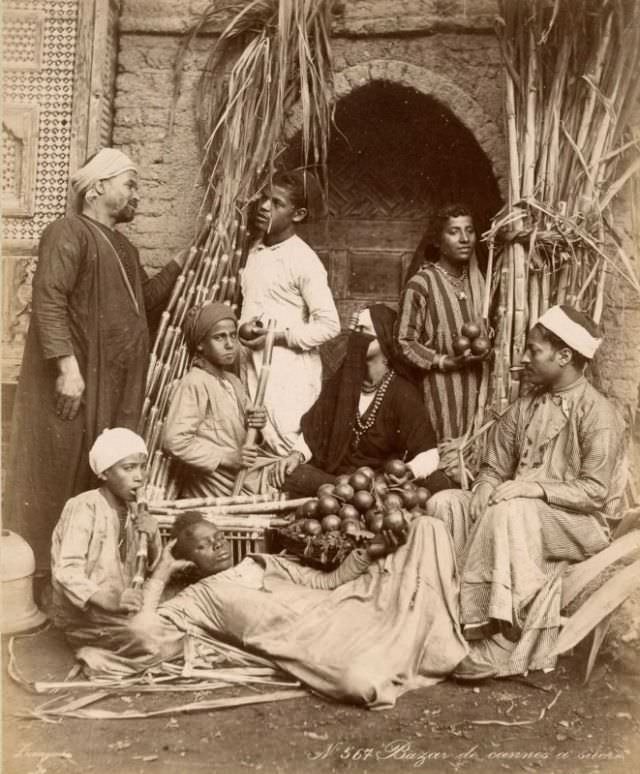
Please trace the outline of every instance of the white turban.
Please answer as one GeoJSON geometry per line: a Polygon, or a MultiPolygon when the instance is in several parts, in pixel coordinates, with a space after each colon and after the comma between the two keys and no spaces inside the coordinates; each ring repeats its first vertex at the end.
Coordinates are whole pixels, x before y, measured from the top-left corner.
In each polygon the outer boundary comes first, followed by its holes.
{"type": "Polygon", "coordinates": [[[131,430],[124,428],[105,429],[95,441],[89,453],[89,464],[94,473],[98,476],[113,465],[131,455],[140,453],[147,454],[147,448],[144,440],[131,430]]]}
{"type": "Polygon", "coordinates": [[[129,157],[119,150],[111,148],[105,148],[100,151],[89,161],[72,175],[71,183],[75,192],[79,194],[88,190],[100,180],[109,179],[129,170],[137,171],[137,167],[129,157]]]}
{"type": "Polygon", "coordinates": [[[592,359],[601,343],[602,339],[592,336],[587,329],[570,318],[560,306],[554,306],[549,309],[537,320],[536,324],[540,324],[560,338],[566,345],[588,359],[592,359]]]}

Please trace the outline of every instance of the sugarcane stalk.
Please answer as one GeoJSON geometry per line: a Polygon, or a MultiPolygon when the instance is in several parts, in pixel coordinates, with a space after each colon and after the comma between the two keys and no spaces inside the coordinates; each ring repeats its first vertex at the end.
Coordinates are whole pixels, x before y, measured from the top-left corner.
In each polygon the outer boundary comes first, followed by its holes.
{"type": "MultiPolygon", "coordinates": [[[[205,516],[223,516],[230,515],[237,516],[266,515],[286,512],[290,511],[307,502],[313,498],[296,498],[288,500],[251,504],[240,504],[217,507],[206,508],[203,512],[205,516]]],[[[150,509],[151,515],[164,516],[168,516],[177,515],[182,512],[180,509],[160,507],[151,504],[150,509]]]]}
{"type": "Polygon", "coordinates": [[[152,406],[149,415],[149,420],[145,428],[143,436],[148,449],[151,437],[155,424],[157,420],[158,412],[157,406],[152,406]]]}
{"type": "MultiPolygon", "coordinates": [[[[266,390],[270,373],[276,328],[276,320],[269,320],[267,324],[267,330],[264,347],[262,363],[255,396],[254,405],[259,408],[263,407],[266,390]]],[[[247,474],[247,470],[243,468],[238,472],[232,494],[236,495],[241,492],[247,474]]],[[[258,432],[255,428],[249,428],[245,442],[245,446],[251,447],[255,445],[258,432]]]]}
{"type": "MultiPolygon", "coordinates": [[[[131,582],[132,589],[141,589],[145,580],[148,561],[148,534],[143,531],[138,531],[138,547],[136,555],[135,568],[134,575],[131,582]]],[[[140,487],[136,493],[136,520],[149,514],[145,487],[140,487]]]]}
{"type": "Polygon", "coordinates": [[[148,397],[149,394],[151,385],[152,385],[155,379],[155,372],[159,365],[156,355],[152,353],[150,357],[148,368],[147,368],[145,392],[148,397]]]}
{"type": "Polygon", "coordinates": [[[515,93],[514,84],[511,75],[507,72],[506,79],[506,115],[508,134],[509,158],[509,190],[510,206],[513,206],[520,198],[519,159],[515,104],[515,93]]]}
{"type": "Polygon", "coordinates": [[[491,238],[489,241],[486,278],[482,308],[482,317],[484,324],[487,329],[489,328],[489,311],[491,298],[491,294],[493,270],[495,247],[495,239],[491,238]]]}
{"type": "MultiPolygon", "coordinates": [[[[162,313],[156,336],[153,349],[151,354],[151,358],[155,357],[163,339],[170,320],[170,314],[167,308],[162,313]]],[[[174,291],[176,286],[174,284],[174,291]]]]}
{"type": "Polygon", "coordinates": [[[541,313],[540,312],[540,296],[541,272],[537,270],[529,271],[528,287],[529,299],[528,331],[532,329],[541,313]]]}
{"type": "Polygon", "coordinates": [[[283,502],[287,501],[284,495],[262,494],[256,494],[242,495],[234,495],[186,498],[175,500],[169,500],[153,501],[150,506],[152,510],[158,508],[166,508],[184,510],[213,507],[214,508],[235,505],[252,505],[268,503],[270,504],[283,502]]]}
{"type": "Polygon", "coordinates": [[[532,27],[530,26],[528,31],[529,53],[527,80],[527,94],[526,117],[524,132],[524,146],[522,184],[520,194],[525,199],[533,195],[536,160],[536,119],[537,97],[537,59],[532,27]]]}
{"type": "Polygon", "coordinates": [[[150,441],[148,445],[149,452],[152,453],[158,448],[162,435],[164,424],[164,419],[158,418],[151,435],[150,441]]]}

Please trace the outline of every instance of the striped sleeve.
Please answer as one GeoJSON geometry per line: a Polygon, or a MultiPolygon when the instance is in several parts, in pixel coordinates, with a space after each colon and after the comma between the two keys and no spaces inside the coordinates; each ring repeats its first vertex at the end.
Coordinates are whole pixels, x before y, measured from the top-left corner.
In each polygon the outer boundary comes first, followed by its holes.
{"type": "Polygon", "coordinates": [[[516,442],[518,419],[520,401],[515,401],[499,419],[493,431],[475,484],[488,483],[494,487],[503,482],[514,478],[518,457],[516,442]]]}
{"type": "Polygon", "coordinates": [[[428,291],[425,280],[416,274],[408,283],[402,297],[397,336],[398,346],[403,357],[411,364],[423,370],[430,370],[440,353],[428,345],[430,339],[424,335],[429,326],[428,291]]]}
{"type": "Polygon", "coordinates": [[[544,492],[546,501],[553,506],[583,513],[592,513],[603,509],[606,503],[609,491],[609,483],[612,479],[614,467],[617,460],[617,454],[612,453],[617,444],[616,439],[618,435],[615,428],[601,427],[582,434],[580,448],[567,448],[566,455],[580,459],[578,476],[572,480],[564,481],[538,481],[544,492]]]}

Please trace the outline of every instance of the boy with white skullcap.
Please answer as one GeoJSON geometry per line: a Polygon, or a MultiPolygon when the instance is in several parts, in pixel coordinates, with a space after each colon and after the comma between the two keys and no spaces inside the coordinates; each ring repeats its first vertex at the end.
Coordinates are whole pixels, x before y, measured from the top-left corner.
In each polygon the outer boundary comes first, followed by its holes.
{"type": "Polygon", "coordinates": [[[529,333],[523,363],[525,380],[534,387],[530,393],[516,400],[497,421],[487,446],[480,470],[471,492],[441,491],[430,500],[430,514],[444,520],[451,530],[461,566],[461,619],[465,636],[471,643],[471,653],[456,673],[460,679],[510,675],[554,666],[556,657],[550,656],[561,622],[561,573],[568,562],[579,562],[605,548],[609,541],[609,520],[616,515],[624,487],[618,472],[622,467],[624,426],[614,407],[586,380],[583,371],[602,341],[596,325],[582,313],[565,305],[552,307],[540,317],[529,333]]]}
{"type": "Polygon", "coordinates": [[[140,531],[148,533],[150,562],[159,556],[161,545],[156,520],[148,516],[134,517],[131,506],[143,484],[147,450],[144,440],[127,428],[114,428],[103,431],[93,445],[89,454],[89,464],[101,483],[100,488],[87,491],[68,500],[53,533],[51,555],[53,598],[53,619],[56,626],[63,630],[73,649],[86,645],[99,644],[117,652],[121,641],[123,651],[131,655],[136,646],[126,629],[127,618],[141,608],[142,593],[129,587],[133,578],[140,531]]]}

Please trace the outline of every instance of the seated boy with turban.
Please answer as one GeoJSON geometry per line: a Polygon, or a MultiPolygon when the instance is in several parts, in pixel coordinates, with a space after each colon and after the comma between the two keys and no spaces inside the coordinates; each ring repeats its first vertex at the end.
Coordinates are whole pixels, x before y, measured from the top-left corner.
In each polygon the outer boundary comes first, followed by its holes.
{"type": "Polygon", "coordinates": [[[465,638],[473,643],[471,653],[457,673],[462,677],[505,675],[554,666],[554,659],[549,656],[560,628],[561,577],[568,563],[581,561],[605,548],[609,540],[608,519],[614,516],[623,491],[615,471],[620,462],[623,443],[623,425],[612,405],[586,380],[583,370],[600,345],[597,328],[585,315],[568,306],[555,306],[543,314],[529,333],[523,362],[526,380],[534,386],[531,392],[515,401],[496,423],[472,492],[446,490],[435,495],[430,502],[430,514],[443,520],[452,532],[461,574],[461,617],[465,638]]]}
{"type": "Polygon", "coordinates": [[[149,557],[152,563],[161,553],[161,544],[156,522],[152,517],[134,516],[132,507],[137,491],[143,484],[147,450],[143,439],[127,428],[106,429],[97,439],[89,452],[90,466],[102,483],[99,488],[84,492],[68,500],[53,533],[51,553],[53,597],[53,618],[55,625],[63,631],[74,650],[86,645],[98,645],[123,655],[135,655],[139,644],[130,634],[127,625],[131,615],[139,611],[142,603],[142,592],[129,587],[134,576],[140,532],[149,534],[149,557]]]}
{"type": "Polygon", "coordinates": [[[184,464],[180,493],[184,497],[213,497],[231,494],[237,474],[243,468],[249,469],[244,482],[243,493],[276,493],[268,482],[268,473],[279,457],[246,443],[248,428],[262,429],[266,422],[266,411],[252,406],[239,379],[228,370],[235,365],[239,352],[236,315],[227,304],[209,302],[191,309],[185,319],[183,328],[187,345],[194,358],[190,371],[182,378],[172,399],[165,424],[163,440],[163,449],[184,464]]]}

